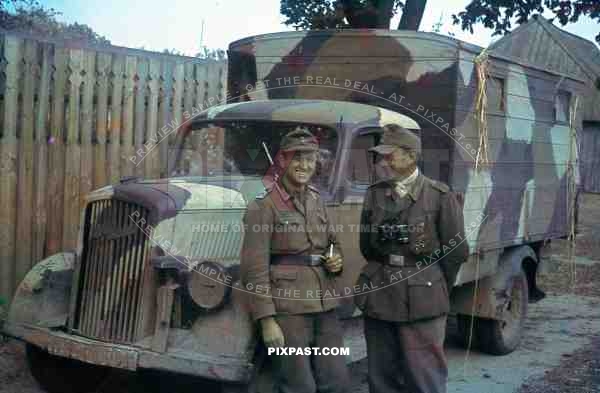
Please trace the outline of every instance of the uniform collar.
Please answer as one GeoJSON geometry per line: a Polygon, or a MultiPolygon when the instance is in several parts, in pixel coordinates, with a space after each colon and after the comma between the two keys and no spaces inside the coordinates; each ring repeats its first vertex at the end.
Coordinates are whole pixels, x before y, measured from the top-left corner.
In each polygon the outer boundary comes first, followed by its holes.
{"type": "Polygon", "coordinates": [[[286,193],[288,199],[291,197],[296,199],[299,201],[304,201],[308,193],[308,187],[305,186],[303,190],[301,191],[291,191],[289,185],[286,185],[285,179],[281,179],[280,183],[281,185],[282,190],[286,193]]]}
{"type": "MultiPolygon", "coordinates": [[[[417,172],[416,178],[406,186],[408,187],[407,194],[414,202],[418,199],[422,190],[424,181],[424,176],[419,172],[417,172]]],[[[396,193],[395,188],[397,181],[389,179],[384,181],[387,185],[388,189],[386,190],[386,194],[394,199],[402,198],[396,193]]]]}
{"type": "Polygon", "coordinates": [[[416,180],[419,174],[419,172],[418,167],[415,167],[415,169],[412,174],[411,174],[407,177],[401,180],[397,181],[396,180],[396,184],[402,185],[407,187],[416,180]]]}
{"type": "Polygon", "coordinates": [[[417,172],[416,178],[409,187],[408,194],[415,202],[419,197],[423,186],[424,180],[424,176],[419,172],[417,172]]]}

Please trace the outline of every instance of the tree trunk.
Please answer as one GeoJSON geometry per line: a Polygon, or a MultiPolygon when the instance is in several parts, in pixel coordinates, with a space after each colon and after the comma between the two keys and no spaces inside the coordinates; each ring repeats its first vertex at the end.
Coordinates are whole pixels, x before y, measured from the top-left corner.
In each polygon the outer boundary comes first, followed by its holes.
{"type": "Polygon", "coordinates": [[[348,22],[352,28],[370,28],[389,29],[394,4],[394,0],[372,0],[366,3],[364,7],[358,8],[354,5],[352,0],[340,0],[341,5],[348,22]]]}
{"type": "Polygon", "coordinates": [[[411,30],[418,31],[426,6],[427,0],[406,0],[404,7],[402,16],[398,26],[398,30],[411,30]]]}
{"type": "Polygon", "coordinates": [[[376,28],[385,29],[390,29],[390,22],[394,6],[394,0],[376,0],[375,2],[377,9],[377,24],[376,28]]]}

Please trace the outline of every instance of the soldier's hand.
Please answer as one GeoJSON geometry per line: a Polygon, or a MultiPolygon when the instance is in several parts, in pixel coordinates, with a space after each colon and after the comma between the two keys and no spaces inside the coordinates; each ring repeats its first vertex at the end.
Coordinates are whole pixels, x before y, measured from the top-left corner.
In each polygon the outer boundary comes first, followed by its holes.
{"type": "Polygon", "coordinates": [[[343,267],[343,259],[341,255],[339,254],[334,254],[331,256],[321,256],[324,266],[326,270],[332,273],[340,273],[343,267]]]}
{"type": "Polygon", "coordinates": [[[260,320],[263,340],[267,347],[283,347],[285,343],[284,335],[280,327],[273,317],[267,317],[260,320]]]}

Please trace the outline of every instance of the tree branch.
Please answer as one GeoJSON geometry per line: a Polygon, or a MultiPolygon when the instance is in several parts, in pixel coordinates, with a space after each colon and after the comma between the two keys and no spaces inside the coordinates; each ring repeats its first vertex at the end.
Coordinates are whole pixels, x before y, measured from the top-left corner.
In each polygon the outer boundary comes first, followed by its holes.
{"type": "Polygon", "coordinates": [[[402,16],[398,26],[398,30],[411,30],[418,31],[426,6],[427,0],[407,0],[405,4],[402,16]]]}

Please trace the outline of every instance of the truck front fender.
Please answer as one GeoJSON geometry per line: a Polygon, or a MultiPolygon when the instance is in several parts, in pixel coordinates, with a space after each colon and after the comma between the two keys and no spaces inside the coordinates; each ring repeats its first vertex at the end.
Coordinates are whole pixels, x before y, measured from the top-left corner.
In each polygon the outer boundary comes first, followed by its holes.
{"type": "Polygon", "coordinates": [[[65,252],[50,256],[37,264],[29,271],[17,289],[10,306],[7,321],[12,324],[26,324],[44,327],[57,327],[66,325],[69,307],[74,265],[76,256],[74,252],[65,252]]]}

